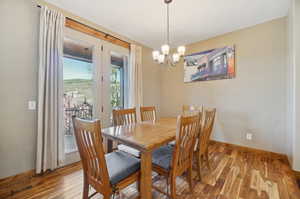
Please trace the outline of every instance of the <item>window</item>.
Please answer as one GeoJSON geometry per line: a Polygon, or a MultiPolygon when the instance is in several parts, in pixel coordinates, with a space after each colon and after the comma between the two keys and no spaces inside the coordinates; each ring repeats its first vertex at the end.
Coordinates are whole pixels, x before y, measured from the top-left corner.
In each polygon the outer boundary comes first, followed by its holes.
{"type": "Polygon", "coordinates": [[[65,149],[65,153],[70,153],[78,150],[77,149],[74,134],[72,126],[72,116],[74,115],[77,117],[84,119],[92,119],[93,115],[93,105],[94,101],[93,86],[93,74],[92,51],[92,47],[86,46],[82,44],[72,40],[66,38],[64,42],[63,74],[63,78],[64,82],[63,86],[64,94],[63,104],[64,112],[64,125],[65,143],[64,147],[65,149]]]}
{"type": "Polygon", "coordinates": [[[111,58],[111,74],[110,79],[111,99],[110,97],[112,109],[123,109],[124,107],[124,62],[123,57],[119,57],[115,55],[112,55],[111,58]]]}

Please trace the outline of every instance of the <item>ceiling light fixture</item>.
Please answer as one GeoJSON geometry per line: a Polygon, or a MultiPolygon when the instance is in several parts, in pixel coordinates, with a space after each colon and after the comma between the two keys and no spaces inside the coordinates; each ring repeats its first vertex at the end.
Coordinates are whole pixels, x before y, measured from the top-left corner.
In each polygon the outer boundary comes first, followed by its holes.
{"type": "Polygon", "coordinates": [[[167,64],[170,66],[174,66],[179,62],[181,57],[185,54],[185,46],[180,46],[177,48],[177,52],[172,55],[170,55],[170,41],[169,34],[170,36],[169,19],[169,4],[173,1],[171,0],[164,0],[164,2],[167,6],[167,40],[166,44],[162,45],[161,48],[161,52],[157,50],[155,50],[152,52],[153,60],[161,64],[167,64]]]}

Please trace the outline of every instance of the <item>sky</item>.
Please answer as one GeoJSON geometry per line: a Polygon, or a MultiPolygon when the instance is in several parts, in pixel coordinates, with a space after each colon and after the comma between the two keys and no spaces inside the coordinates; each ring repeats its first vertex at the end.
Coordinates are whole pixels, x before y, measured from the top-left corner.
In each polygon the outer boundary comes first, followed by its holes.
{"type": "Polygon", "coordinates": [[[64,80],[73,79],[92,79],[92,64],[90,63],[85,62],[76,60],[75,59],[65,58],[64,56],[63,61],[63,76],[64,80]]]}

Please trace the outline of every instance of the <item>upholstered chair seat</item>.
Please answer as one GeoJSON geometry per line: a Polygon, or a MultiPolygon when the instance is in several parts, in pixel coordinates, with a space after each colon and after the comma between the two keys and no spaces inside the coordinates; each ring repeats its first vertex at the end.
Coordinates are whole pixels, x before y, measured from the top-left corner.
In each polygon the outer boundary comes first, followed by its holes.
{"type": "Polygon", "coordinates": [[[153,151],[152,156],[152,162],[153,164],[162,168],[169,171],[171,167],[172,158],[173,152],[173,148],[175,147],[168,145],[161,147],[153,151]]]}
{"type": "Polygon", "coordinates": [[[139,159],[132,156],[131,155],[121,151],[116,151],[105,155],[106,162],[109,176],[111,185],[114,185],[120,182],[131,175],[138,171],[140,168],[140,161],[139,159]]]}

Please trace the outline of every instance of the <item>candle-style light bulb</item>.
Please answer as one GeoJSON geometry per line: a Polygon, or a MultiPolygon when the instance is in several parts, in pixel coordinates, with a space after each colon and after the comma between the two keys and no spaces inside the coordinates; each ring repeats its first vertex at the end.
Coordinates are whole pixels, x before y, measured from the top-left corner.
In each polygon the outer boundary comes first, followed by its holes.
{"type": "Polygon", "coordinates": [[[168,44],[166,44],[161,47],[162,54],[167,55],[169,54],[170,48],[168,44]]]}
{"type": "Polygon", "coordinates": [[[160,64],[164,63],[165,55],[161,54],[159,54],[158,61],[160,64]]]}
{"type": "Polygon", "coordinates": [[[178,54],[181,56],[183,56],[185,53],[185,49],[186,51],[185,46],[179,46],[177,49],[178,54]]]}
{"type": "Polygon", "coordinates": [[[159,55],[160,54],[159,51],[156,50],[152,52],[153,59],[156,61],[158,61],[159,55]]]}
{"type": "Polygon", "coordinates": [[[174,53],[172,57],[173,59],[174,64],[175,63],[179,62],[180,56],[178,53],[174,53]]]}

